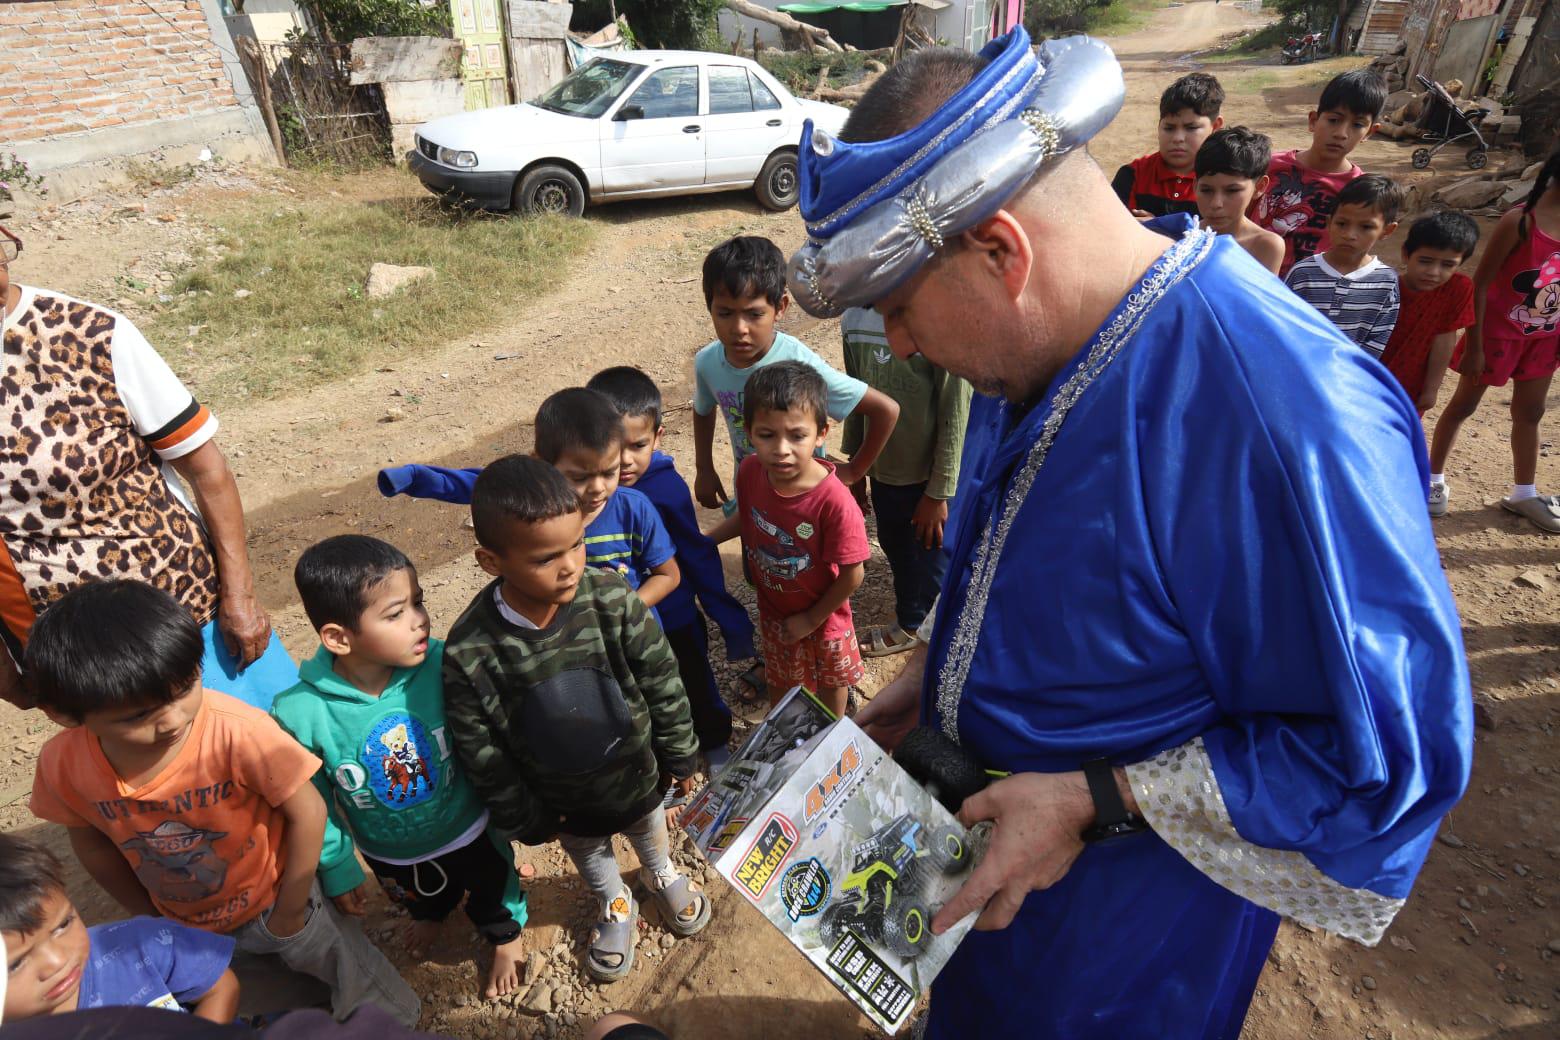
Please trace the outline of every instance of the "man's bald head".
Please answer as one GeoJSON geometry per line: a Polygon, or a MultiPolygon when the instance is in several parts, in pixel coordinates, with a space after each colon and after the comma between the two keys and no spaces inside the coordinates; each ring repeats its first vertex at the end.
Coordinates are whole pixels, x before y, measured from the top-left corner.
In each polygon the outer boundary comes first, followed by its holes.
{"type": "Polygon", "coordinates": [[[938,108],[971,82],[989,62],[978,54],[939,46],[918,51],[903,59],[877,80],[856,105],[840,134],[840,140],[856,143],[884,140],[908,131],[929,118],[938,108]]]}

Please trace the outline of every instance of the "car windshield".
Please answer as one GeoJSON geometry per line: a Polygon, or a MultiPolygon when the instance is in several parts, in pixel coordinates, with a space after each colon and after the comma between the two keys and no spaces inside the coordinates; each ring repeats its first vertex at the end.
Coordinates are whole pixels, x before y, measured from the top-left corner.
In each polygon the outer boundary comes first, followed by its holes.
{"type": "Polygon", "coordinates": [[[531,103],[538,107],[561,114],[586,118],[600,117],[622,93],[643,69],[642,65],[603,58],[595,58],[579,68],[531,103]]]}

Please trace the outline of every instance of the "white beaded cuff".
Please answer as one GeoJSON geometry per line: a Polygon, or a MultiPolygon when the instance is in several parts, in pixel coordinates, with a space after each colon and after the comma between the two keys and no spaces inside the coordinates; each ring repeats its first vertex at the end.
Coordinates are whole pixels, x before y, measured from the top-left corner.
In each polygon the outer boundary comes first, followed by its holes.
{"type": "Polygon", "coordinates": [[[1324,875],[1302,853],[1265,848],[1241,839],[1230,817],[1201,737],[1147,760],[1124,767],[1141,811],[1158,835],[1200,871],[1221,886],[1254,903],[1307,926],[1323,929],[1370,946],[1376,945],[1405,901],[1346,886],[1324,875]]]}

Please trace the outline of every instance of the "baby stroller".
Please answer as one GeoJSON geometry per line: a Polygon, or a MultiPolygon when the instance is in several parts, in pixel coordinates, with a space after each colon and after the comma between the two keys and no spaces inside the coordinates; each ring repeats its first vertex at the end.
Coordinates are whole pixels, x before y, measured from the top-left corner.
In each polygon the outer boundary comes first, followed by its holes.
{"type": "Polygon", "coordinates": [[[1427,91],[1426,106],[1417,125],[1430,137],[1440,139],[1433,147],[1416,149],[1410,158],[1414,169],[1426,169],[1435,154],[1455,142],[1473,139],[1465,156],[1468,167],[1475,170],[1483,168],[1488,161],[1487,144],[1477,126],[1488,113],[1481,107],[1465,114],[1444,87],[1423,75],[1417,75],[1416,79],[1427,91]]]}

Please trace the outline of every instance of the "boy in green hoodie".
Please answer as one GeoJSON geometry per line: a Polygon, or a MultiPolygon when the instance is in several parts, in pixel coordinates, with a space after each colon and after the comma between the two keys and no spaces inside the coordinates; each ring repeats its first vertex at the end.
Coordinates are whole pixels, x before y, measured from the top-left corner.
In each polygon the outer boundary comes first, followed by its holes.
{"type": "Polygon", "coordinates": [[[495,949],[483,996],[495,998],[517,990],[527,907],[509,852],[488,831],[488,812],[462,772],[447,733],[442,682],[443,643],[429,638],[430,626],[415,568],[400,551],[379,539],[344,534],[324,540],[304,552],[295,567],[295,580],[307,615],[320,636],[321,648],[300,669],[300,683],[277,696],[271,711],[279,723],[324,763],[313,779],[329,808],[319,870],[321,887],[343,913],[362,915],[367,881],[354,854],[355,843],[391,899],[405,907],[414,922],[413,953],[421,955],[438,924],[466,897],[466,914],[495,949]]]}

